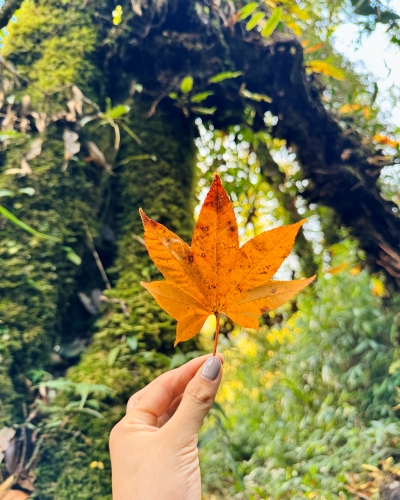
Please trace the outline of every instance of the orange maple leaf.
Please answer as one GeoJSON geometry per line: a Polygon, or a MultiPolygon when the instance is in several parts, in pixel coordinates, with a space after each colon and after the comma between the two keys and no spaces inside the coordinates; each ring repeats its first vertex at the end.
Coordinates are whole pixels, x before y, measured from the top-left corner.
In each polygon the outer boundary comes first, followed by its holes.
{"type": "Polygon", "coordinates": [[[277,281],[272,278],[290,252],[296,235],[304,221],[263,232],[239,248],[238,229],[232,205],[218,175],[215,175],[212,185],[204,202],[193,234],[191,246],[164,226],[146,216],[140,208],[140,214],[144,225],[146,246],[153,262],[167,281],[141,282],[162,308],[178,321],[177,325],[175,346],[180,342],[190,339],[199,332],[207,318],[213,314],[217,317],[217,327],[214,355],[216,348],[218,335],[220,314],[223,313],[240,325],[247,328],[259,328],[258,316],[281,305],[292,298],[295,294],[309,284],[314,278],[289,281],[277,281]]]}

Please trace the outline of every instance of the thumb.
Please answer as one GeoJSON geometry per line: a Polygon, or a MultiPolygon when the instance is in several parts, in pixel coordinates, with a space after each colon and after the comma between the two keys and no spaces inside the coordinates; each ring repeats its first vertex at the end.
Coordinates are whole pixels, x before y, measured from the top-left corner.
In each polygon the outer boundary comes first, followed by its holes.
{"type": "Polygon", "coordinates": [[[220,354],[216,356],[210,356],[200,368],[196,374],[186,387],[182,400],[176,412],[169,422],[170,426],[174,426],[179,434],[184,434],[188,437],[197,436],[204,419],[214,402],[222,377],[222,364],[223,358],[220,354]]]}

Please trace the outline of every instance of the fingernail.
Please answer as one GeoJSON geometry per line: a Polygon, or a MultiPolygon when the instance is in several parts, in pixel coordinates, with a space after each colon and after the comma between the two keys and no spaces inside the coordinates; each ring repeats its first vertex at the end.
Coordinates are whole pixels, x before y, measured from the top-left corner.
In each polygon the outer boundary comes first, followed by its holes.
{"type": "Polygon", "coordinates": [[[211,356],[213,357],[208,358],[206,362],[204,364],[202,370],[202,376],[210,380],[215,380],[217,377],[221,367],[221,362],[220,358],[216,356],[211,356]]]}

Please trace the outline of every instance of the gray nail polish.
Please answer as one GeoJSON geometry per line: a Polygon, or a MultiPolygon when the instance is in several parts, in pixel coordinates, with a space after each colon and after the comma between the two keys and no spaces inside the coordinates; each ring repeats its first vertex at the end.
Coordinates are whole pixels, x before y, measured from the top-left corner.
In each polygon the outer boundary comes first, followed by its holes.
{"type": "Polygon", "coordinates": [[[208,358],[206,362],[204,363],[202,371],[202,375],[206,378],[211,380],[215,380],[217,377],[221,367],[221,362],[220,358],[216,356],[211,356],[213,357],[208,358]]]}

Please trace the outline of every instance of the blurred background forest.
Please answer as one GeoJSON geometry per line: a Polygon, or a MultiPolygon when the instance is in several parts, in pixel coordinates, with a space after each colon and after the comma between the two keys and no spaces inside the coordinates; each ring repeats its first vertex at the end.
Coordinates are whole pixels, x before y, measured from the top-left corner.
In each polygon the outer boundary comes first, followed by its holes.
{"type": "Polygon", "coordinates": [[[220,348],[226,358],[224,379],[217,402],[204,426],[199,442],[205,500],[400,499],[400,300],[400,89],[400,23],[398,1],[342,0],[0,0],[0,499],[80,500],[111,499],[108,433],[122,416],[128,397],[159,374],[211,349],[215,324],[208,320],[199,337],[174,349],[175,323],[138,283],[158,276],[145,250],[138,207],[189,242],[196,214],[214,173],[218,172],[234,204],[242,242],[267,229],[308,218],[291,254],[277,274],[285,279],[317,274],[317,280],[292,303],[260,317],[260,331],[246,331],[222,318],[220,348]],[[361,53],[379,69],[355,62],[361,53]]]}

